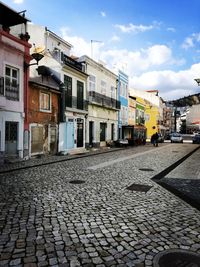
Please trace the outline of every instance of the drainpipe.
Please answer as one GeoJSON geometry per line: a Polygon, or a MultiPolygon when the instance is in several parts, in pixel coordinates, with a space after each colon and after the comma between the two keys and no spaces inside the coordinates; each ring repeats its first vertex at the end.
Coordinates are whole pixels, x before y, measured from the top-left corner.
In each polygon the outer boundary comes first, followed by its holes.
{"type": "Polygon", "coordinates": [[[65,87],[64,83],[63,83],[59,85],[61,93],[60,100],[60,122],[64,122],[66,121],[65,110],[65,87]]]}

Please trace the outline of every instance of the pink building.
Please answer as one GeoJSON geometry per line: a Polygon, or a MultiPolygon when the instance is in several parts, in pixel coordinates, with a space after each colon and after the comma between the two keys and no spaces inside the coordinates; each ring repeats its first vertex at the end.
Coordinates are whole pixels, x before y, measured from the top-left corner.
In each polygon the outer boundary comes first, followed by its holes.
{"type": "Polygon", "coordinates": [[[26,30],[26,24],[28,20],[25,17],[11,9],[0,1],[1,16],[0,17],[0,158],[2,162],[6,158],[23,158],[28,155],[29,143],[29,133],[28,131],[29,127],[27,117],[28,89],[29,68],[25,67],[26,63],[28,64],[31,58],[29,52],[31,46],[28,42],[29,36],[26,30]],[[20,30],[17,34],[12,34],[12,27],[21,24],[22,26],[20,30]]]}

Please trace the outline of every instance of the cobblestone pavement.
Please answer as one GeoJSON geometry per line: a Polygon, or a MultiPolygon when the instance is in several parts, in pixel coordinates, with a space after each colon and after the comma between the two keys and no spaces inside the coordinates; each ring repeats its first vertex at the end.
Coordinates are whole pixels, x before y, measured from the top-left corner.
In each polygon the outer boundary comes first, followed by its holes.
{"type": "Polygon", "coordinates": [[[42,266],[96,266],[100,267],[107,266],[153,266],[153,258],[159,252],[171,248],[180,248],[200,253],[200,212],[152,181],[151,178],[194,149],[198,145],[186,144],[169,144],[154,148],[148,146],[124,150],[61,162],[43,166],[0,174],[0,188],[1,192],[0,199],[0,266],[23,266],[27,267],[42,266]],[[146,192],[132,191],[126,188],[134,183],[149,186],[150,190],[146,192]],[[81,180],[85,182],[81,184],[71,184],[71,180],[81,180]]]}

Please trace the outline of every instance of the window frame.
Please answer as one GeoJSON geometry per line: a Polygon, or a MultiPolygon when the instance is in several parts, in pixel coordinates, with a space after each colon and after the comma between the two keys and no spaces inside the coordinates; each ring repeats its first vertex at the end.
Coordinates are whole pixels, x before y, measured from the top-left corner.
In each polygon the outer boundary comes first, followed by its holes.
{"type": "Polygon", "coordinates": [[[101,92],[102,95],[106,95],[107,87],[107,82],[105,80],[101,80],[100,84],[101,92]]]}
{"type": "Polygon", "coordinates": [[[51,113],[51,93],[49,92],[40,91],[40,104],[39,102],[40,107],[40,111],[43,112],[51,113]],[[43,105],[42,101],[44,101],[45,103],[46,99],[42,99],[42,96],[45,96],[43,95],[48,96],[48,106],[49,106],[48,108],[42,107],[42,103],[43,105]]]}
{"type": "Polygon", "coordinates": [[[11,101],[20,101],[20,69],[16,67],[12,66],[8,64],[5,64],[5,71],[4,88],[4,95],[6,98],[7,99],[11,101]],[[14,77],[13,72],[14,71],[16,71],[16,77],[14,77]],[[10,73],[8,76],[7,72],[7,69],[9,69],[10,73]],[[13,81],[15,81],[16,85],[13,85],[13,81]],[[9,84],[7,84],[7,82],[9,79],[9,84]]]}
{"type": "Polygon", "coordinates": [[[89,79],[89,91],[96,91],[96,76],[95,76],[91,74],[90,73],[89,77],[88,81],[89,79]],[[90,78],[94,78],[94,80],[93,82],[90,78]]]}

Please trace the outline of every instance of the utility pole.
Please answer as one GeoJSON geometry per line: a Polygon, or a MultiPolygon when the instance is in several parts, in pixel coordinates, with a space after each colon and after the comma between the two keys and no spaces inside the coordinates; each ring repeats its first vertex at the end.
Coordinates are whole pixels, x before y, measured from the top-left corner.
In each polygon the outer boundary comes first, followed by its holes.
{"type": "Polygon", "coordinates": [[[91,57],[93,60],[93,43],[102,43],[102,41],[95,40],[91,40],[91,57]]]}

